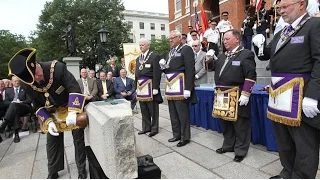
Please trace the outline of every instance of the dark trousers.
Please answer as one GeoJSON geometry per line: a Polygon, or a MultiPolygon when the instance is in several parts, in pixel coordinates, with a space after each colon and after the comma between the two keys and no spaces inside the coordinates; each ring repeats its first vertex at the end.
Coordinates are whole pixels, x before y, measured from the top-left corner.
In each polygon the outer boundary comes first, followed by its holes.
{"type": "Polygon", "coordinates": [[[158,133],[159,125],[159,103],[156,101],[145,101],[147,102],[140,101],[140,106],[142,117],[142,131],[149,131],[158,133]]]}
{"type": "Polygon", "coordinates": [[[189,107],[189,103],[185,102],[187,101],[179,100],[168,100],[168,102],[170,117],[172,127],[173,137],[182,139],[181,140],[181,141],[188,140],[190,140],[190,122],[189,107]]]}
{"type": "Polygon", "coordinates": [[[131,109],[133,110],[136,105],[137,100],[136,99],[136,93],[135,92],[130,95],[132,96],[128,96],[124,97],[120,94],[116,94],[115,97],[117,99],[124,99],[132,101],[131,102],[131,109]]]}
{"type": "Polygon", "coordinates": [[[242,38],[243,46],[244,48],[250,50],[251,52],[252,46],[252,36],[243,36],[242,38]]]}
{"type": "MultiPolygon", "coordinates": [[[[49,133],[47,133],[47,142],[46,147],[47,151],[48,167],[48,171],[49,175],[51,175],[60,171],[64,169],[64,133],[59,133],[59,136],[53,136],[49,133]]],[[[85,129],[81,128],[72,131],[73,138],[74,142],[75,154],[75,159],[79,175],[86,175],[86,153],[84,139],[84,130],[85,129]]]]}
{"type": "Polygon", "coordinates": [[[234,151],[236,156],[245,156],[247,153],[250,145],[251,139],[251,122],[250,118],[243,117],[239,115],[237,121],[232,121],[220,120],[220,124],[223,132],[224,140],[222,148],[223,148],[229,151],[234,151]]]}
{"type": "Polygon", "coordinates": [[[19,124],[20,117],[22,117],[32,112],[32,108],[31,105],[22,103],[10,103],[8,106],[7,110],[4,117],[5,121],[6,124],[10,124],[13,129],[16,130],[20,129],[20,122],[19,124]]]}
{"type": "Polygon", "coordinates": [[[274,122],[273,123],[274,130],[281,163],[283,167],[282,171],[280,172],[280,176],[285,179],[305,179],[310,178],[314,179],[316,176],[319,160],[319,134],[318,130],[310,126],[302,121],[300,127],[293,127],[274,122]]]}

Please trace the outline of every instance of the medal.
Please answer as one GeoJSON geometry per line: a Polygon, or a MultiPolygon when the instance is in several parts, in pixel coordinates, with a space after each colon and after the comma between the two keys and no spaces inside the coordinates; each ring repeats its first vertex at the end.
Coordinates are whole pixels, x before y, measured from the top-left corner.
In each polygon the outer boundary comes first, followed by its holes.
{"type": "Polygon", "coordinates": [[[47,92],[43,95],[47,98],[49,97],[49,93],[47,92]]]}
{"type": "Polygon", "coordinates": [[[140,71],[143,70],[144,66],[143,66],[146,61],[148,61],[149,58],[153,52],[150,52],[146,58],[144,59],[146,60],[142,60],[140,57],[139,62],[140,64],[139,69],[140,71]]]}
{"type": "Polygon", "coordinates": [[[140,72],[142,69],[143,71],[143,65],[142,63],[139,67],[140,72]]]}

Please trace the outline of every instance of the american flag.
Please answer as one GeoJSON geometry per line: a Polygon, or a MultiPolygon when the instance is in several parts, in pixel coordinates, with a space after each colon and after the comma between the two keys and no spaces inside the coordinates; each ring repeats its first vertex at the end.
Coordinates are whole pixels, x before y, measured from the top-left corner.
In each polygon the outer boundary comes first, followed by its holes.
{"type": "Polygon", "coordinates": [[[198,14],[196,8],[195,9],[195,29],[198,33],[200,29],[200,23],[198,14]]]}
{"type": "Polygon", "coordinates": [[[259,12],[260,8],[261,8],[262,0],[257,0],[256,3],[256,12],[259,12]]]}

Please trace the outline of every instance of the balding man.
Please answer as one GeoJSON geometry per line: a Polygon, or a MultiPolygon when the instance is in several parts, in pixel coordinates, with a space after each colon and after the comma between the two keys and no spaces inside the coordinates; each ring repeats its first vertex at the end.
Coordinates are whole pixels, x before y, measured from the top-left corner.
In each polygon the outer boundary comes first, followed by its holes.
{"type": "Polygon", "coordinates": [[[182,44],[181,38],[181,33],[176,30],[170,32],[170,36],[169,37],[171,49],[170,52],[165,55],[165,59],[161,59],[159,63],[161,67],[166,75],[166,87],[165,96],[168,101],[169,110],[171,123],[172,125],[173,137],[167,141],[171,142],[180,141],[177,145],[179,147],[184,146],[190,142],[190,122],[189,107],[190,103],[197,103],[196,95],[194,90],[195,70],[194,66],[195,64],[194,54],[192,49],[190,46],[182,44]]]}
{"type": "Polygon", "coordinates": [[[82,68],[80,74],[81,78],[77,80],[78,83],[81,89],[81,91],[86,97],[86,102],[91,102],[96,101],[100,98],[97,97],[98,90],[96,82],[97,81],[91,78],[88,78],[88,73],[86,68],[82,68]]]}
{"type": "Polygon", "coordinates": [[[114,86],[115,98],[118,99],[123,99],[130,100],[131,102],[131,109],[133,110],[136,104],[136,88],[134,80],[130,78],[126,77],[127,76],[127,72],[125,69],[121,69],[120,72],[120,77],[117,77],[114,81],[114,86]]]}
{"type": "Polygon", "coordinates": [[[149,137],[155,136],[158,132],[159,126],[159,104],[163,102],[162,97],[160,93],[160,88],[161,72],[159,64],[160,57],[156,53],[149,51],[150,45],[150,41],[146,39],[140,39],[139,43],[140,51],[143,53],[136,59],[135,78],[137,81],[137,100],[139,100],[142,117],[142,131],[138,132],[139,135],[149,132],[149,137]]]}

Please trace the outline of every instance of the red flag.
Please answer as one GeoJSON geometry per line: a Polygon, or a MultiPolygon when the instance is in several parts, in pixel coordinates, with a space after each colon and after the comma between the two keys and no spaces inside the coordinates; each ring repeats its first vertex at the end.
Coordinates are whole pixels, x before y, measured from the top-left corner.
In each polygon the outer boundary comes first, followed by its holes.
{"type": "Polygon", "coordinates": [[[203,1],[201,4],[201,18],[202,32],[205,32],[209,27],[207,16],[203,5],[203,1]]]}
{"type": "Polygon", "coordinates": [[[261,8],[262,0],[257,0],[256,3],[256,12],[259,12],[260,8],[261,8]]]}

